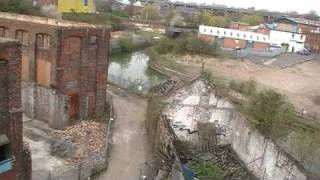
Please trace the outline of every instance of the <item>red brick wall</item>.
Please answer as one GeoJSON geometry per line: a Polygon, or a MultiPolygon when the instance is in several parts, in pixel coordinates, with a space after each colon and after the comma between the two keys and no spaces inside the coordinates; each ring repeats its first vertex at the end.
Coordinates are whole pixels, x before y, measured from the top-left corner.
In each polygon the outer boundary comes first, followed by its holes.
{"type": "Polygon", "coordinates": [[[109,30],[102,28],[89,28],[80,26],[76,26],[72,28],[68,27],[60,27],[43,24],[33,23],[21,21],[14,21],[3,18],[0,17],[0,26],[4,27],[8,30],[7,37],[15,38],[15,34],[17,30],[22,30],[28,33],[28,45],[24,45],[22,49],[24,55],[28,60],[28,76],[27,80],[31,82],[36,82],[37,73],[47,73],[42,71],[37,71],[38,61],[43,60],[49,62],[51,67],[50,78],[48,87],[57,89],[55,90],[60,93],[67,95],[71,93],[78,93],[80,98],[79,101],[79,117],[84,118],[93,115],[102,114],[105,108],[105,98],[107,71],[108,60],[109,36],[109,30]],[[45,49],[37,47],[36,38],[36,34],[45,34],[50,36],[50,49],[45,49]],[[94,36],[98,37],[97,41],[94,45],[90,41],[90,36],[94,36]],[[74,56],[75,49],[78,49],[79,54],[74,56]],[[86,103],[89,106],[86,108],[86,103]]]}
{"type": "Polygon", "coordinates": [[[242,49],[246,47],[246,43],[247,44],[245,40],[239,40],[231,38],[224,38],[224,47],[226,48],[230,48],[234,49],[235,48],[242,48],[242,49]]]}
{"type": "Polygon", "coordinates": [[[256,42],[254,42],[253,45],[253,49],[262,50],[269,50],[270,46],[268,43],[256,42]]]}
{"type": "Polygon", "coordinates": [[[22,46],[23,55],[28,61],[28,70],[27,81],[35,82],[37,73],[36,70],[37,63],[37,59],[42,59],[51,62],[52,69],[51,74],[50,85],[56,86],[55,72],[58,49],[57,45],[59,40],[58,30],[57,27],[49,26],[35,23],[18,21],[14,21],[3,18],[0,17],[0,26],[6,27],[6,37],[11,38],[16,38],[16,30],[22,30],[28,33],[28,44],[22,46]],[[37,48],[36,39],[36,34],[46,34],[50,36],[50,49],[48,50],[40,48],[37,48]]]}
{"type": "Polygon", "coordinates": [[[307,48],[311,48],[313,52],[320,53],[320,33],[316,33],[308,32],[310,33],[306,33],[306,41],[305,45],[307,48]]]}
{"type": "Polygon", "coordinates": [[[22,163],[23,156],[22,123],[21,95],[21,57],[22,53],[21,46],[18,42],[14,41],[0,43],[0,59],[6,61],[7,65],[6,70],[4,67],[0,68],[0,77],[2,84],[8,92],[1,91],[0,97],[3,96],[8,96],[3,98],[2,97],[2,104],[0,107],[0,111],[6,115],[0,117],[1,124],[0,125],[0,134],[6,134],[10,141],[10,147],[12,158],[14,155],[14,169],[16,173],[16,179],[23,179],[25,172],[22,171],[23,166],[28,166],[22,163]],[[2,76],[1,75],[7,75],[7,80],[2,76]],[[5,107],[3,103],[7,103],[6,108],[2,108],[5,107]]]}
{"type": "Polygon", "coordinates": [[[310,32],[311,31],[317,30],[317,27],[303,24],[299,24],[299,29],[301,29],[302,33],[305,34],[310,32]]]}
{"type": "Polygon", "coordinates": [[[61,56],[58,61],[59,67],[64,70],[59,71],[58,81],[58,89],[67,95],[75,93],[79,95],[79,117],[84,118],[88,116],[98,115],[103,113],[105,109],[105,103],[106,83],[108,60],[108,52],[109,32],[101,29],[64,29],[62,32],[62,43],[61,56]],[[96,39],[94,43],[92,39],[96,39]]]}

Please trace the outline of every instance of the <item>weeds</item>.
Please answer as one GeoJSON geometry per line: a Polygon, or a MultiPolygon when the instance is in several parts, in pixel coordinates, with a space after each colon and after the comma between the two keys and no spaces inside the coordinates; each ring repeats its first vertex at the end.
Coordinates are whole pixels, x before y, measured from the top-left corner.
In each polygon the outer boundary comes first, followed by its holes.
{"type": "Polygon", "coordinates": [[[223,180],[224,178],[224,171],[220,168],[214,164],[210,162],[202,161],[198,162],[193,162],[190,167],[195,171],[195,175],[201,180],[223,180]]]}
{"type": "Polygon", "coordinates": [[[190,53],[201,54],[206,55],[219,56],[220,52],[220,49],[218,44],[214,42],[215,43],[206,42],[201,40],[194,34],[187,34],[175,39],[170,39],[172,38],[165,37],[159,40],[155,45],[155,50],[160,54],[167,54],[171,53],[175,54],[190,53]]]}

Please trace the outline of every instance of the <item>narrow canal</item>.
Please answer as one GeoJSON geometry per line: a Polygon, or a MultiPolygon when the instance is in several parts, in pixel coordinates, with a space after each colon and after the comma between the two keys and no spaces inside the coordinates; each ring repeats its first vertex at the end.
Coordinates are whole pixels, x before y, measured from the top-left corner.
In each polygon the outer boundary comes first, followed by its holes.
{"type": "Polygon", "coordinates": [[[123,88],[127,88],[131,90],[140,91],[143,93],[148,91],[150,87],[162,81],[167,77],[153,70],[148,67],[149,57],[145,53],[141,52],[136,52],[128,55],[112,57],[109,65],[108,76],[108,83],[114,84],[123,88]]]}

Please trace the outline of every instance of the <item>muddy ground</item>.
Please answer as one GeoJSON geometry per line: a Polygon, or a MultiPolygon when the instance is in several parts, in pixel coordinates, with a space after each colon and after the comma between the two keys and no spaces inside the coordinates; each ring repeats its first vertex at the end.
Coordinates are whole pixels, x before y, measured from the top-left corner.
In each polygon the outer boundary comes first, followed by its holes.
{"type": "Polygon", "coordinates": [[[115,121],[113,126],[112,145],[109,162],[109,165],[107,171],[102,173],[97,179],[100,180],[135,180],[142,176],[144,172],[145,164],[149,160],[149,156],[151,156],[149,143],[147,139],[146,132],[144,125],[147,103],[146,99],[126,92],[116,87],[108,86],[108,91],[113,97],[113,102],[115,114],[115,121]]]}

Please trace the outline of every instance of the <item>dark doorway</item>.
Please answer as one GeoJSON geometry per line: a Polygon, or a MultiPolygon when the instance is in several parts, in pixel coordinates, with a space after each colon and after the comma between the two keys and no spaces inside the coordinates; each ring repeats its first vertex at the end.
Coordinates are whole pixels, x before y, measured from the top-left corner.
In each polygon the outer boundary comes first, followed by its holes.
{"type": "Polygon", "coordinates": [[[69,106],[69,117],[71,121],[72,122],[76,121],[79,117],[79,95],[78,93],[74,93],[69,95],[70,99],[69,106]]]}
{"type": "Polygon", "coordinates": [[[8,159],[9,159],[9,144],[5,144],[5,145],[0,146],[0,162],[4,161],[8,159]]]}

